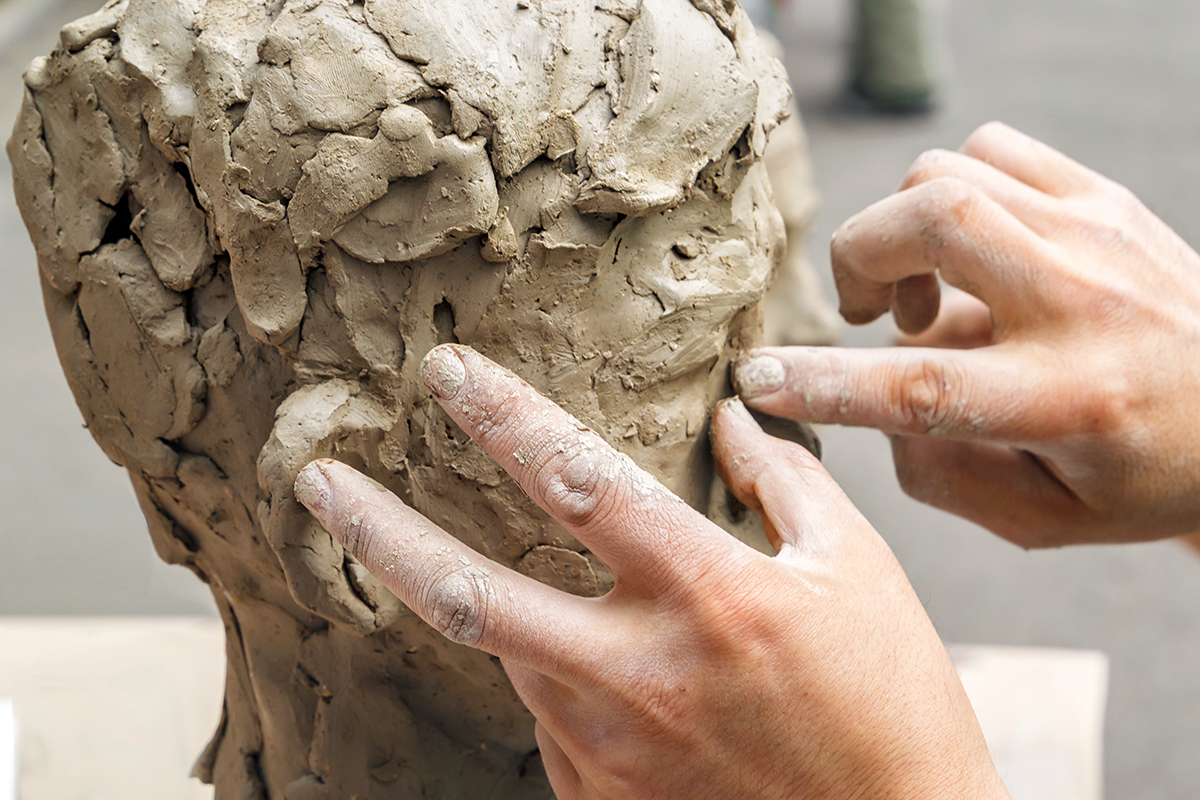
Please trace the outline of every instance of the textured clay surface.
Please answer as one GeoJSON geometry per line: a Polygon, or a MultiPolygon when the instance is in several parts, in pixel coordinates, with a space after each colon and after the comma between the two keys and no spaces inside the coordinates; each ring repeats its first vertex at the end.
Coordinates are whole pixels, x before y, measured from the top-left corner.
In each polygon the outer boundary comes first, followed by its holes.
{"type": "Polygon", "coordinates": [[[223,798],[546,797],[550,794],[536,751],[532,722],[493,658],[448,642],[408,611],[302,510],[291,493],[296,471],[314,457],[335,457],[360,468],[475,549],[518,570],[577,594],[603,594],[612,579],[595,558],[544,515],[433,403],[418,379],[420,359],[437,342],[467,343],[520,374],[693,504],[747,537],[754,534],[713,481],[706,437],[707,413],[727,389],[728,360],[761,338],[760,301],[783,250],[784,231],[760,157],[789,100],[784,77],[733,0],[364,0],[117,0],[63,29],[59,48],[27,69],[25,102],[9,146],[18,200],[38,254],[46,305],[63,368],[90,430],[109,458],[128,469],[160,556],[189,567],[212,587],[227,630],[228,675],[222,719],[196,770],[223,798]]]}

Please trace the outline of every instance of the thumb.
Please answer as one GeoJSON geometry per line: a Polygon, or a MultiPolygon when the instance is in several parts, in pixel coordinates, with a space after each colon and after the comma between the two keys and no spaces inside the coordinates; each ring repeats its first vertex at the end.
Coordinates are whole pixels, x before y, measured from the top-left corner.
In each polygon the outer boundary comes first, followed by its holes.
{"type": "Polygon", "coordinates": [[[1030,379],[1041,370],[1017,357],[1006,344],[967,351],[915,348],[854,349],[803,347],[761,348],[740,358],[734,368],[733,383],[746,404],[760,411],[801,421],[877,428],[889,433],[925,434],[958,439],[980,439],[1013,442],[1038,441],[1060,430],[1045,413],[1054,388],[1048,381],[1030,379]]]}
{"type": "Polygon", "coordinates": [[[771,436],[762,429],[738,399],[722,401],[714,412],[712,427],[713,452],[718,473],[738,500],[761,514],[768,537],[777,550],[788,544],[805,554],[819,555],[827,551],[846,529],[866,524],[860,514],[814,455],[800,445],[771,436]]]}

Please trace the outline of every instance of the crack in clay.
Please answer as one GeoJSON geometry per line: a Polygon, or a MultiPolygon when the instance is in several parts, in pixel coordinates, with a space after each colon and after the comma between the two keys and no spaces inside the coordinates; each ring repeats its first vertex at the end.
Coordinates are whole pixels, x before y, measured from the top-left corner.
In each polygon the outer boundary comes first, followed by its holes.
{"type": "Polygon", "coordinates": [[[342,570],[347,582],[357,598],[361,603],[369,609],[372,614],[378,614],[380,610],[379,605],[373,601],[369,596],[368,591],[354,573],[352,566],[356,566],[361,569],[363,568],[352,561],[351,557],[347,554],[343,560],[342,570]]]}

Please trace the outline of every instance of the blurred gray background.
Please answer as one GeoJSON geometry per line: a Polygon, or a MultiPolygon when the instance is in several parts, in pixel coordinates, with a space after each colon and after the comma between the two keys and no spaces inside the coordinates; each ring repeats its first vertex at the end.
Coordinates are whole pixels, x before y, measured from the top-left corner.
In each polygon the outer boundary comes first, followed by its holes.
{"type": "MultiPolygon", "coordinates": [[[[1195,0],[961,0],[946,9],[943,32],[946,53],[943,92],[937,113],[923,118],[878,118],[847,111],[843,103],[850,0],[792,0],[775,25],[808,129],[823,206],[812,240],[812,257],[829,284],[826,243],[839,222],[892,191],[913,159],[928,147],[955,148],[977,125],[1001,118],[1126,184],[1193,244],[1200,243],[1200,9],[1195,0]]],[[[1200,797],[1200,559],[1175,543],[1026,553],[962,521],[915,504],[898,490],[885,440],[871,431],[828,429],[823,433],[828,468],[895,549],[943,637],[948,641],[1095,648],[1112,658],[1111,695],[1107,720],[1106,791],[1111,800],[1200,797]]],[[[207,592],[188,572],[158,563],[123,471],[107,462],[84,429],[58,366],[41,308],[34,257],[10,194],[10,165],[0,158],[0,236],[6,255],[0,307],[0,482],[0,615],[214,614],[207,592]]],[[[21,97],[20,73],[29,59],[52,48],[60,25],[97,8],[101,0],[0,0],[0,124],[6,137],[21,97]]],[[[853,346],[885,345],[892,332],[885,321],[845,333],[853,346]]]]}

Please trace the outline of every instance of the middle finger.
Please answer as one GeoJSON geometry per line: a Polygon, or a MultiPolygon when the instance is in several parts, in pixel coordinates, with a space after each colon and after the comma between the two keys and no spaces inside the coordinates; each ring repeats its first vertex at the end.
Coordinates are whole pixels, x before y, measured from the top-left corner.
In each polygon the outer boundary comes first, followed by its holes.
{"type": "Polygon", "coordinates": [[[618,579],[634,573],[642,577],[678,574],[689,560],[687,554],[728,543],[728,537],[623,454],[617,452],[590,429],[514,375],[469,348],[458,345],[442,345],[430,351],[422,366],[422,375],[447,413],[513,477],[533,500],[599,557],[618,579]]]}
{"type": "Polygon", "coordinates": [[[867,323],[886,312],[895,298],[895,284],[915,276],[939,273],[945,281],[983,300],[1000,319],[1010,319],[1025,313],[1036,313],[1031,304],[1040,264],[1053,263],[1058,257],[1056,249],[979,188],[958,178],[940,178],[917,185],[880,201],[846,222],[836,233],[830,249],[843,315],[851,323],[867,323]]]}

